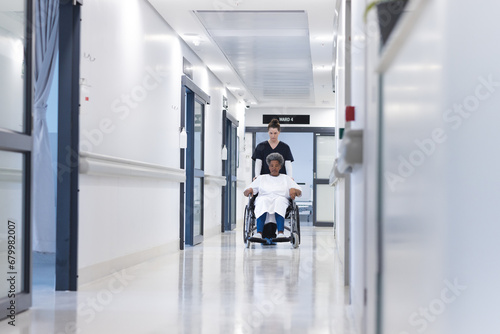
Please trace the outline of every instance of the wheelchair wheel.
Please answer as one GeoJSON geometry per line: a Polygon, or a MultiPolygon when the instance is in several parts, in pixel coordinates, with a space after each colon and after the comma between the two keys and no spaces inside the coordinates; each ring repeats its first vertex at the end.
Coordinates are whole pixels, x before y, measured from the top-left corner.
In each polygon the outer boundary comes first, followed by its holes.
{"type": "Polygon", "coordinates": [[[297,205],[295,208],[296,215],[295,213],[296,218],[297,234],[298,234],[299,244],[300,244],[301,235],[300,230],[300,220],[299,209],[297,205]]]}
{"type": "Polygon", "coordinates": [[[300,239],[297,233],[295,232],[293,232],[292,235],[292,244],[294,248],[298,248],[300,243],[300,239]]]}
{"type": "Polygon", "coordinates": [[[250,209],[249,211],[248,206],[246,206],[245,209],[244,217],[243,236],[243,241],[246,242],[249,237],[250,224],[251,216],[250,209]]]}
{"type": "Polygon", "coordinates": [[[300,243],[300,230],[299,211],[298,206],[294,205],[294,206],[290,214],[291,224],[291,234],[292,238],[291,242],[296,249],[300,243]]]}
{"type": "Polygon", "coordinates": [[[255,221],[255,217],[250,205],[245,206],[244,220],[243,233],[243,238],[244,242],[248,242],[246,241],[251,237],[256,225],[255,221]]]}

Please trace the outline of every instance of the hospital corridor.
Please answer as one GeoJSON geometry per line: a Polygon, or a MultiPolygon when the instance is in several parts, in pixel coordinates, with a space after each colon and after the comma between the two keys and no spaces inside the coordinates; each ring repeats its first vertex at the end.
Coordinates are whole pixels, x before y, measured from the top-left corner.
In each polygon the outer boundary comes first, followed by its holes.
{"type": "Polygon", "coordinates": [[[499,332],[500,232],[500,157],[498,153],[500,114],[500,50],[498,40],[500,2],[479,0],[125,0],[0,0],[0,334],[282,334],[452,334],[495,333],[499,332]]]}

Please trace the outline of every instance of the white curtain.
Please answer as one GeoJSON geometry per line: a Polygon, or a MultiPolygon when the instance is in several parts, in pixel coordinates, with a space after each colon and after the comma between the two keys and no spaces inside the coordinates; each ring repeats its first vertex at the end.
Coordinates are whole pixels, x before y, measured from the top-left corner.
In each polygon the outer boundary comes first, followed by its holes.
{"type": "Polygon", "coordinates": [[[55,200],[54,181],[46,117],[48,99],[53,75],[56,64],[56,58],[58,50],[59,31],[59,0],[35,0],[36,5],[35,16],[35,79],[33,139],[33,204],[32,216],[33,222],[33,250],[43,252],[55,252],[56,237],[55,228],[55,200]]]}

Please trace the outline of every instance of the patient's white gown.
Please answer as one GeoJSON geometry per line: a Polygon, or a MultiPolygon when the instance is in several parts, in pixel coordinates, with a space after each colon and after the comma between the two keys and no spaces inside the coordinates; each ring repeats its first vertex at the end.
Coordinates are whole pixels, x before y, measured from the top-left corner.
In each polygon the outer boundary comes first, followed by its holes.
{"type": "Polygon", "coordinates": [[[290,177],[285,174],[281,174],[278,176],[272,176],[269,174],[265,174],[257,177],[247,188],[252,188],[254,193],[260,195],[256,198],[255,205],[255,215],[257,218],[266,212],[270,213],[267,218],[266,222],[270,221],[274,221],[274,212],[285,218],[286,210],[289,204],[289,190],[293,188],[301,190],[300,186],[290,177]]]}

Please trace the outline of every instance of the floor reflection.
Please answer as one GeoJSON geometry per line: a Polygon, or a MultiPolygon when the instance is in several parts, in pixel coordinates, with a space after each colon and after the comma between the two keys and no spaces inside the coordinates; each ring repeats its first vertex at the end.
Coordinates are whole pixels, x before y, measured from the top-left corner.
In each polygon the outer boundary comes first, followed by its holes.
{"type": "Polygon", "coordinates": [[[188,247],[182,252],[157,258],[83,287],[78,293],[66,292],[52,293],[45,291],[34,298],[34,307],[29,311],[19,315],[16,328],[10,328],[5,321],[0,322],[0,333],[103,333],[107,332],[132,333],[288,333],[352,333],[344,299],[343,275],[336,252],[331,228],[321,228],[306,226],[302,229],[302,243],[296,250],[288,243],[266,246],[255,244],[248,248],[244,246],[241,229],[206,239],[203,244],[193,247],[188,247]]]}

